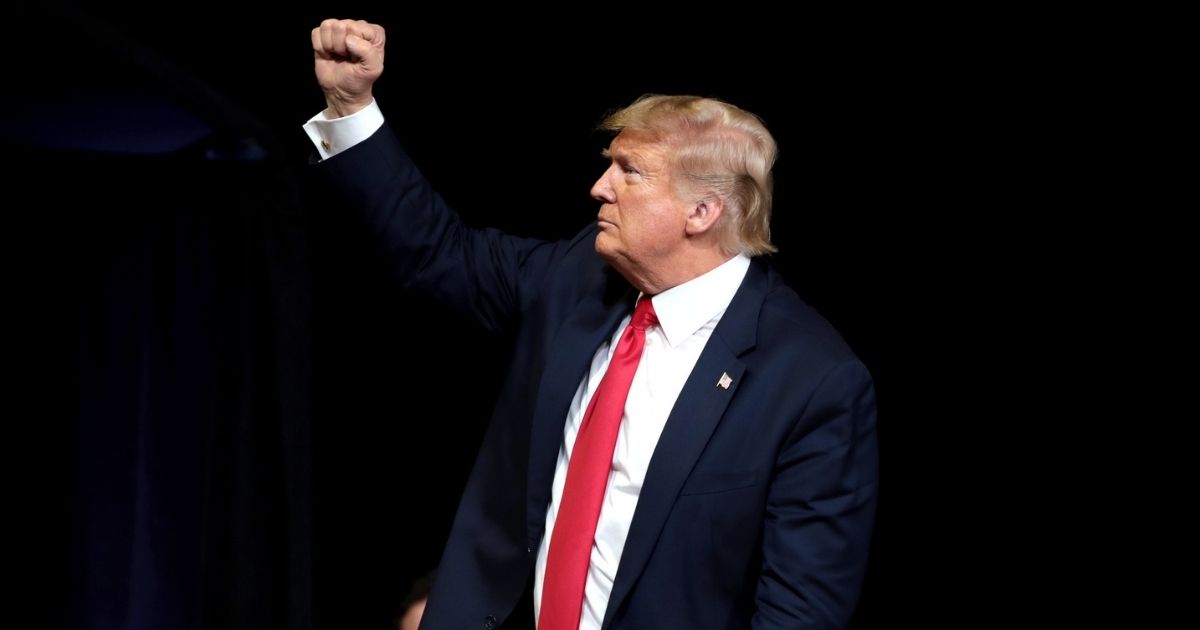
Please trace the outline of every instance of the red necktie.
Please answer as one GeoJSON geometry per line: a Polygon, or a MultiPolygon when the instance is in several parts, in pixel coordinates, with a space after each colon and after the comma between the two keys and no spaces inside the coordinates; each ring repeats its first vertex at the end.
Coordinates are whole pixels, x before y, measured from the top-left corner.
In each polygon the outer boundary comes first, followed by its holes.
{"type": "Polygon", "coordinates": [[[604,375],[591,400],[577,435],[568,466],[567,477],[551,539],[544,578],[538,630],[577,630],[581,616],[581,610],[595,532],[610,472],[615,444],[628,393],[644,347],[646,329],[659,323],[649,297],[639,301],[629,324],[619,341],[604,375]]]}

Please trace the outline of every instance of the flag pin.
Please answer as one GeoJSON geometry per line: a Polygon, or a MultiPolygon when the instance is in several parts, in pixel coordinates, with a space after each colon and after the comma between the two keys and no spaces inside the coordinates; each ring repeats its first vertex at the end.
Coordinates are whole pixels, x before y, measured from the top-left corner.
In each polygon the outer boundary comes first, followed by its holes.
{"type": "Polygon", "coordinates": [[[717,385],[723,389],[728,389],[732,382],[732,378],[727,373],[723,373],[718,381],[717,385]]]}

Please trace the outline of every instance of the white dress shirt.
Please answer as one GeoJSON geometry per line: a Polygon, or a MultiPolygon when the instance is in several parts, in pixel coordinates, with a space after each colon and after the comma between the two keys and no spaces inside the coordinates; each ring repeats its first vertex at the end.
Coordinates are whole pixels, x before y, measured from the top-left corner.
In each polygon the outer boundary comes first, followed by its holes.
{"type": "MultiPolygon", "coordinates": [[[[579,630],[599,630],[602,622],[648,466],[672,408],[701,353],[749,269],[750,259],[741,254],[703,275],[654,296],[652,301],[660,324],[647,330],[644,349],[629,392],[614,451],[612,466],[597,525],[587,578],[579,630]]],[[[609,364],[610,358],[631,317],[627,315],[609,341],[600,345],[569,407],[558,457],[544,533],[535,564],[534,603],[536,619],[539,614],[547,554],[566,478],[570,456],[584,413],[609,364]]],[[[368,107],[348,117],[329,120],[322,111],[303,126],[324,160],[370,137],[383,123],[383,115],[374,100],[368,107]]]]}
{"type": "MultiPolygon", "coordinates": [[[[599,630],[601,625],[648,466],[673,406],[701,353],[749,269],[750,259],[741,254],[705,274],[652,297],[660,325],[647,330],[644,349],[629,391],[614,450],[612,466],[597,525],[585,587],[585,595],[579,630],[599,630]]],[[[567,475],[569,459],[585,411],[603,376],[622,333],[631,319],[627,315],[612,337],[596,351],[589,370],[579,386],[568,411],[553,482],[551,502],[547,510],[545,531],[536,559],[534,593],[535,615],[539,614],[548,550],[567,475]]]]}

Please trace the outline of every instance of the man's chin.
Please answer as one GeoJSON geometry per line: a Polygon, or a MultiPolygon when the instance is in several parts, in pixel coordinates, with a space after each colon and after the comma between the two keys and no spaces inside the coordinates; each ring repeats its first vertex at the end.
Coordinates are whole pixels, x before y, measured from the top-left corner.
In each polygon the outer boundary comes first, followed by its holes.
{"type": "Polygon", "coordinates": [[[616,257],[615,248],[609,237],[602,232],[597,235],[594,245],[594,249],[600,257],[611,265],[616,257]]]}

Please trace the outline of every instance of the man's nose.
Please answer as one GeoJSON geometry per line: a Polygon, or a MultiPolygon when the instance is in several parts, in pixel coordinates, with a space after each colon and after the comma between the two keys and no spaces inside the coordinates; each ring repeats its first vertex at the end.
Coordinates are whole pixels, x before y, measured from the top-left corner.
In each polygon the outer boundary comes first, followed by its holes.
{"type": "Polygon", "coordinates": [[[609,180],[609,175],[611,171],[611,166],[595,183],[590,191],[592,198],[605,203],[615,203],[615,195],[609,180]]]}

